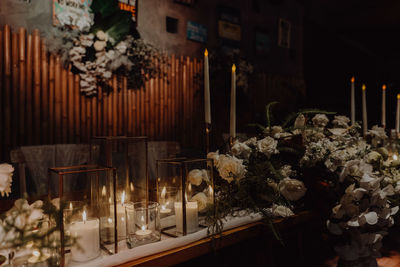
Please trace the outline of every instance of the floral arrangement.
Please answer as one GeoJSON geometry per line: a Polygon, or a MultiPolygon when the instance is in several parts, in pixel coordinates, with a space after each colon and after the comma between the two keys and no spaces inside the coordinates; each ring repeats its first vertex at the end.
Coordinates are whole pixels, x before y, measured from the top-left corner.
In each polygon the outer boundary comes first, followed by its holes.
{"type": "MultiPolygon", "coordinates": [[[[31,264],[48,260],[51,266],[57,265],[58,256],[56,250],[60,245],[59,234],[55,233],[59,229],[60,221],[60,205],[59,200],[51,202],[38,200],[29,205],[27,199],[17,199],[12,208],[3,214],[0,214],[0,251],[8,251],[9,260],[11,263],[17,251],[25,249],[32,251],[32,257],[27,261],[31,264]]],[[[10,164],[4,163],[0,165],[0,192],[2,196],[7,195],[11,192],[11,185],[14,168],[10,164]]],[[[0,255],[0,264],[7,259],[0,255]]],[[[72,239],[67,242],[75,242],[72,239]]]]}
{"type": "MultiPolygon", "coordinates": [[[[368,266],[365,264],[375,263],[383,237],[388,229],[394,222],[394,216],[397,212],[400,193],[400,162],[391,150],[386,149],[387,137],[383,128],[375,126],[369,131],[365,139],[359,135],[360,128],[358,124],[349,126],[350,120],[344,116],[336,116],[330,121],[327,115],[334,115],[333,113],[314,110],[304,110],[289,116],[281,126],[271,126],[270,113],[271,104],[267,108],[267,127],[258,125],[262,132],[259,137],[253,137],[243,142],[235,141],[226,155],[215,152],[209,153],[208,157],[212,158],[220,178],[216,190],[216,213],[225,216],[239,209],[262,213],[268,220],[274,217],[287,217],[295,214],[298,209],[303,207],[302,197],[319,199],[315,203],[323,203],[324,207],[320,210],[327,220],[327,229],[335,238],[335,248],[341,260],[355,262],[357,266],[368,266]]],[[[217,230],[221,230],[222,224],[218,224],[217,230]]]]}
{"type": "Polygon", "coordinates": [[[9,193],[11,193],[12,176],[13,174],[14,169],[12,165],[6,163],[2,163],[1,165],[0,163],[0,195],[2,196],[6,195],[7,197],[9,193]]]}
{"type": "Polygon", "coordinates": [[[144,85],[145,81],[160,73],[160,70],[153,61],[156,55],[163,63],[164,59],[160,54],[159,51],[139,38],[139,35],[135,28],[130,12],[120,10],[118,6],[118,1],[97,0],[93,0],[90,9],[90,15],[86,16],[76,17],[76,14],[60,13],[58,19],[60,22],[61,26],[49,31],[46,36],[49,51],[60,55],[65,66],[71,65],[74,72],[79,74],[81,91],[89,96],[97,94],[97,89],[99,85],[106,91],[111,89],[108,82],[113,74],[125,75],[128,79],[128,88],[139,88],[144,85]]]}

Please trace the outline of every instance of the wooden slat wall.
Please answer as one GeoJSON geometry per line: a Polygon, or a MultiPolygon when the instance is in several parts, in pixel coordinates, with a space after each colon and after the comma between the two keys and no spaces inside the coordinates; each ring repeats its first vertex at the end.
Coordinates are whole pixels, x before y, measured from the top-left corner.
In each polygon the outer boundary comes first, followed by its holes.
{"type": "Polygon", "coordinates": [[[195,77],[201,75],[203,61],[170,55],[164,65],[156,61],[166,75],[161,75],[146,82],[144,88],[133,90],[127,89],[127,78],[114,76],[109,83],[114,88],[111,93],[105,95],[100,87],[97,97],[87,98],[79,92],[79,77],[63,67],[59,56],[47,54],[44,42],[36,29],[31,34],[22,28],[13,33],[9,25],[0,28],[0,161],[8,160],[10,150],[19,146],[61,143],[85,143],[94,135],[126,135],[135,136],[146,135],[152,140],[179,141],[183,147],[200,146],[203,142],[203,122],[202,85],[195,77]]]}

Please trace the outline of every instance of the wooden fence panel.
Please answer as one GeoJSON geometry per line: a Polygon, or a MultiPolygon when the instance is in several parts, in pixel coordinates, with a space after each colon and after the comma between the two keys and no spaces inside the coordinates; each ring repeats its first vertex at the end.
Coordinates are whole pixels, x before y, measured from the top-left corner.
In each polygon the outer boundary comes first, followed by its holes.
{"type": "Polygon", "coordinates": [[[20,146],[62,143],[86,143],[94,135],[106,136],[111,135],[147,136],[152,140],[178,141],[183,146],[197,146],[203,142],[203,133],[197,133],[203,119],[202,98],[197,98],[197,90],[203,89],[198,79],[193,78],[202,74],[201,61],[174,55],[167,56],[165,62],[155,59],[155,64],[162,70],[161,74],[145,82],[145,87],[137,89],[128,89],[127,78],[114,76],[109,83],[112,87],[111,92],[104,92],[101,87],[97,96],[87,97],[81,94],[79,86],[80,82],[79,76],[64,68],[59,56],[48,54],[44,42],[37,29],[30,35],[23,27],[12,33],[11,28],[6,25],[0,28],[0,106],[0,161],[9,160],[9,150],[20,146]]]}

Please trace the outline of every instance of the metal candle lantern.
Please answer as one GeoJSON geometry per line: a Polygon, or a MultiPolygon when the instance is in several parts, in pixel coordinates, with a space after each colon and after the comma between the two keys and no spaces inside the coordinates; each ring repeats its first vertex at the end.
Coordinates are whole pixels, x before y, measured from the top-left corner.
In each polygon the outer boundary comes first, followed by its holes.
{"type": "Polygon", "coordinates": [[[116,169],[97,165],[83,165],[77,166],[49,168],[48,183],[52,181],[58,183],[58,190],[54,193],[50,189],[48,194],[49,198],[59,198],[60,204],[60,208],[63,208],[63,212],[60,212],[61,222],[59,232],[61,244],[60,250],[61,258],[60,265],[65,267],[65,252],[71,252],[73,260],[79,261],[96,257],[100,254],[100,247],[110,253],[118,253],[118,243],[116,238],[112,238],[113,243],[103,239],[101,234],[105,229],[101,222],[104,216],[108,217],[111,221],[112,237],[117,236],[116,183],[116,169]],[[65,234],[76,239],[77,245],[67,246],[65,238],[65,234]],[[102,200],[107,196],[108,200],[102,200]],[[77,247],[82,247],[82,249],[77,249],[77,247]]]}
{"type": "Polygon", "coordinates": [[[117,215],[119,222],[119,231],[118,239],[122,240],[126,238],[126,229],[125,204],[129,202],[148,202],[148,141],[147,137],[105,136],[107,137],[93,137],[90,144],[91,148],[91,162],[97,164],[115,168],[117,173],[116,178],[117,215]]]}
{"type": "Polygon", "coordinates": [[[161,229],[164,234],[176,237],[182,235],[186,235],[198,231],[202,226],[202,219],[204,219],[205,212],[214,202],[214,186],[212,166],[212,159],[198,159],[176,158],[174,159],[165,159],[157,160],[157,184],[157,200],[160,205],[161,225],[161,229]]]}

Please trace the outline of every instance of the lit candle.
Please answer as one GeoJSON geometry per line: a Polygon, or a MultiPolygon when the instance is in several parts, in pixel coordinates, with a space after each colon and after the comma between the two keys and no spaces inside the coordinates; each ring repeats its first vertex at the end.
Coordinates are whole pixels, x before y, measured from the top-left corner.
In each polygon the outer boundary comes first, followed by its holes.
{"type": "Polygon", "coordinates": [[[90,260],[96,258],[100,253],[100,248],[99,225],[99,220],[95,218],[86,219],[86,211],[84,211],[82,215],[82,221],[78,221],[71,224],[70,228],[71,236],[76,238],[76,242],[71,248],[71,257],[73,261],[81,262],[90,260]]]}
{"type": "Polygon", "coordinates": [[[385,129],[386,125],[386,86],[387,85],[383,84],[382,89],[382,119],[381,117],[382,121],[382,125],[385,129]]]}
{"type": "Polygon", "coordinates": [[[159,198],[161,198],[160,202],[161,204],[160,213],[165,214],[169,214],[171,211],[171,209],[167,207],[169,203],[165,198],[166,194],[166,187],[164,186],[161,193],[161,197],[159,198]]]}
{"type": "Polygon", "coordinates": [[[351,124],[354,125],[355,123],[355,79],[354,75],[351,79],[351,124]]]}
{"type": "Polygon", "coordinates": [[[208,53],[207,48],[204,53],[204,91],[205,111],[205,121],[207,124],[211,124],[211,117],[210,98],[209,78],[209,68],[208,53]]]}
{"type": "Polygon", "coordinates": [[[124,190],[121,196],[121,203],[118,203],[117,206],[117,226],[118,238],[120,239],[124,239],[126,236],[126,227],[125,212],[125,208],[124,204],[125,200],[125,192],[124,190]]]}
{"type": "Polygon", "coordinates": [[[146,227],[144,216],[141,216],[141,224],[140,229],[135,232],[136,235],[142,238],[143,238],[150,235],[152,232],[151,230],[147,229],[147,225],[146,227]]]}
{"type": "Polygon", "coordinates": [[[235,64],[233,64],[232,69],[231,89],[231,93],[230,112],[230,137],[235,138],[236,136],[236,68],[235,64]]]}
{"type": "Polygon", "coordinates": [[[400,128],[400,94],[397,94],[397,99],[396,116],[396,132],[398,135],[400,128]]]}
{"type": "Polygon", "coordinates": [[[367,118],[367,111],[366,94],[366,87],[364,83],[362,86],[362,106],[363,124],[363,134],[365,138],[367,131],[368,127],[367,118]]]}
{"type": "MultiPolygon", "coordinates": [[[[192,201],[190,202],[186,201],[186,225],[187,233],[191,233],[197,231],[198,229],[198,206],[197,201],[192,201]]],[[[182,202],[175,202],[174,205],[175,210],[176,224],[177,232],[182,233],[183,233],[183,219],[182,206],[182,202]]]]}

